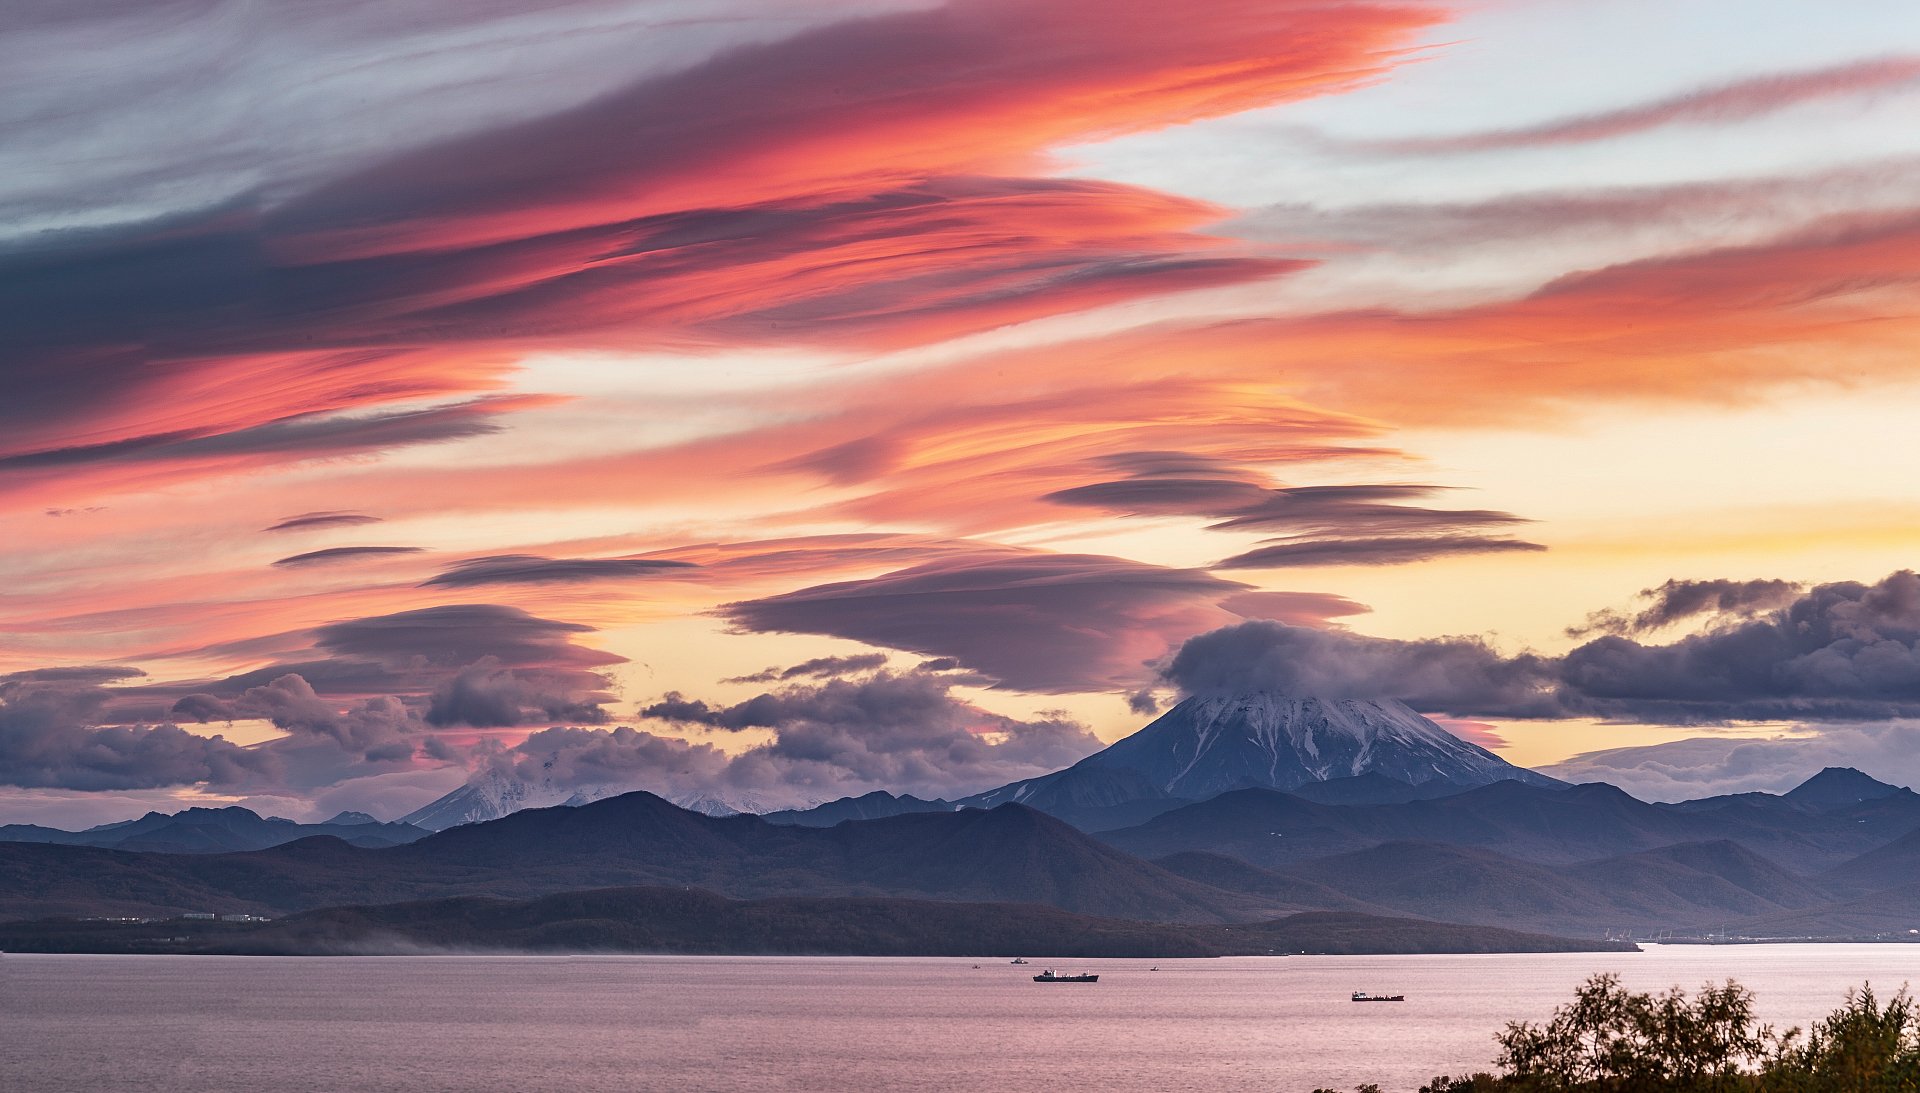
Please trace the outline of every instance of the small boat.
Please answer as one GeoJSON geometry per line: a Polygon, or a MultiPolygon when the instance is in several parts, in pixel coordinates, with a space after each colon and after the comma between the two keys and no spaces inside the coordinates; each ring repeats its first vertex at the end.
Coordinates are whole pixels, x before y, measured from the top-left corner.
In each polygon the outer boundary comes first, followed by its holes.
{"type": "Polygon", "coordinates": [[[1351,997],[1352,1002],[1403,1002],[1406,996],[1397,994],[1393,995],[1377,995],[1362,991],[1354,991],[1351,997]]]}
{"type": "Polygon", "coordinates": [[[1066,983],[1093,983],[1098,981],[1098,974],[1058,975],[1051,969],[1046,969],[1041,973],[1032,977],[1034,982],[1045,983],[1055,982],[1066,983]]]}
{"type": "Polygon", "coordinates": [[[1012,965],[1027,965],[1029,962],[1022,957],[1017,957],[1010,962],[1012,965]]]}

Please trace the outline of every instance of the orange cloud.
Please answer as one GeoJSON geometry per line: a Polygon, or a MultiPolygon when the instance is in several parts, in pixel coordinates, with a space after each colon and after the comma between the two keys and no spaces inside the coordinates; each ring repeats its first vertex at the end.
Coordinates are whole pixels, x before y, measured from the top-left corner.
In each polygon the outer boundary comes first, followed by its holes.
{"type": "MultiPolygon", "coordinates": [[[[1047,149],[1067,140],[1154,128],[1344,88],[1378,77],[1434,11],[1407,5],[1231,0],[1197,12],[1153,2],[956,0],[940,8],[843,20],[779,41],[742,48],[545,118],[400,153],[259,208],[93,236],[0,261],[1,315],[27,349],[0,367],[0,379],[32,396],[0,409],[6,457],[47,460],[82,451],[103,458],[409,399],[486,389],[499,381],[505,356],[541,346],[823,341],[894,346],[1150,294],[1270,276],[1299,264],[1240,253],[1196,231],[1224,212],[1195,201],[1104,183],[1035,177],[1047,149]]],[[[260,451],[253,465],[285,462],[288,453],[260,451]]],[[[93,489],[146,488],[153,476],[93,489]]]]}

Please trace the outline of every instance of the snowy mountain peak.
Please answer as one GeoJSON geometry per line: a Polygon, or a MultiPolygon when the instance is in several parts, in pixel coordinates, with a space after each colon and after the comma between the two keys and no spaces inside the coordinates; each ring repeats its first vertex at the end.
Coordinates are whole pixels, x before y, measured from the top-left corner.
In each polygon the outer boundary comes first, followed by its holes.
{"type": "Polygon", "coordinates": [[[1375,773],[1417,786],[1437,779],[1465,786],[1512,779],[1546,785],[1552,780],[1508,763],[1484,749],[1454,735],[1397,700],[1328,699],[1258,691],[1227,695],[1196,695],[1185,700],[1139,732],[1082,761],[1078,766],[1136,771],[1171,796],[1200,799],[1247,786],[1287,789],[1311,782],[1375,773]]]}

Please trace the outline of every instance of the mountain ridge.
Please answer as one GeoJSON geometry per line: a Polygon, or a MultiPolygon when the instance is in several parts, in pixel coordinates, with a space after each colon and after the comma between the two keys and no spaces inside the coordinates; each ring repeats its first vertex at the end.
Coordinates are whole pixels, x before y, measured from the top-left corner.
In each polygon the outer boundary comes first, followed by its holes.
{"type": "Polygon", "coordinates": [[[0,825],[0,842],[20,842],[172,853],[208,854],[265,849],[317,835],[335,836],[361,847],[397,846],[426,836],[429,831],[400,822],[383,823],[363,813],[344,813],[318,824],[303,824],[277,817],[262,817],[241,805],[215,808],[195,806],[171,814],[150,811],[140,817],[74,831],[31,825],[0,825]]]}

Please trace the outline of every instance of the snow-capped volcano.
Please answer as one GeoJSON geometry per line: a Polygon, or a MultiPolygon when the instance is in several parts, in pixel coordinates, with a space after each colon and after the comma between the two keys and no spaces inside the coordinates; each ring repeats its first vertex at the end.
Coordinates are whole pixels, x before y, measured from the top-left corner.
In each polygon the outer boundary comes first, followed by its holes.
{"type": "Polygon", "coordinates": [[[1510,779],[1537,785],[1558,785],[1554,780],[1506,762],[1487,750],[1455,736],[1397,700],[1322,699],[1265,692],[1191,696],[1136,733],[1062,771],[1002,787],[962,802],[984,806],[1020,800],[1041,808],[1109,807],[1148,796],[1203,800],[1230,790],[1253,787],[1287,790],[1306,784],[1373,773],[1413,785],[1439,781],[1466,787],[1510,779]]]}
{"type": "Polygon", "coordinates": [[[1286,790],[1310,782],[1377,773],[1415,786],[1437,779],[1468,786],[1512,779],[1545,785],[1553,780],[1507,762],[1483,748],[1459,738],[1398,700],[1334,700],[1256,692],[1225,696],[1191,696],[1146,727],[1083,762],[1139,772],[1173,796],[1203,798],[1250,785],[1286,790]]]}

